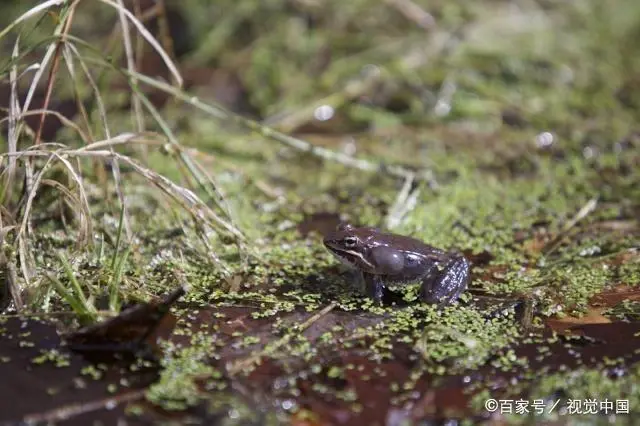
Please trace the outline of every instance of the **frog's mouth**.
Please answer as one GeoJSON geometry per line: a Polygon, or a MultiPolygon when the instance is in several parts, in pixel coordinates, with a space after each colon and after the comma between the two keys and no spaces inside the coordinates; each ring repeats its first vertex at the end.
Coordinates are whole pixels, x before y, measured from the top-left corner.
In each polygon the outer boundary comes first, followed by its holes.
{"type": "Polygon", "coordinates": [[[328,246],[327,246],[331,253],[341,261],[349,266],[357,268],[367,269],[371,268],[372,270],[374,267],[370,262],[366,260],[362,254],[356,251],[346,250],[342,249],[338,249],[328,246]]]}

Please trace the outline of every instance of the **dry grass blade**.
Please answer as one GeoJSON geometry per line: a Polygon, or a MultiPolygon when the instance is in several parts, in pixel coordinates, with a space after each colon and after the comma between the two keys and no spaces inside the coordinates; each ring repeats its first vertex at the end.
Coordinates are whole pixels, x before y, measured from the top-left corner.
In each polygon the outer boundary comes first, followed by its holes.
{"type": "MultiPolygon", "coordinates": [[[[111,138],[110,128],[108,123],[106,109],[99,90],[93,79],[89,70],[75,46],[71,43],[67,43],[65,52],[67,52],[64,58],[68,58],[67,62],[71,76],[74,77],[74,73],[73,62],[69,51],[74,53],[95,96],[96,103],[102,122],[105,135],[107,139],[111,138]]],[[[117,195],[120,203],[121,209],[124,209],[124,227],[128,239],[132,239],[132,233],[130,224],[127,213],[127,209],[124,196],[121,185],[121,177],[120,168],[117,160],[114,160],[111,168],[117,195]]],[[[84,111],[84,107],[80,101],[81,111],[84,111]]]]}
{"type": "MultiPolygon", "coordinates": [[[[43,107],[43,109],[47,109],[50,102],[52,92],[59,65],[64,40],[70,29],[72,23],[74,12],[79,0],[75,0],[70,6],[66,15],[65,13],[64,25],[62,28],[60,40],[56,43],[55,53],[52,66],[51,66],[45,92],[45,97],[43,107]]],[[[35,138],[35,145],[39,144],[42,132],[44,126],[45,114],[40,115],[40,122],[38,126],[35,138]]]]}
{"type": "Polygon", "coordinates": [[[211,176],[195,161],[182,149],[182,145],[178,141],[171,129],[162,116],[150,101],[143,93],[139,92],[140,99],[156,121],[173,147],[178,150],[177,156],[201,188],[206,192],[210,199],[215,203],[219,210],[223,212],[232,225],[234,223],[223,195],[211,176]]]}
{"type": "MultiPolygon", "coordinates": [[[[65,52],[72,52],[74,53],[95,96],[96,103],[102,123],[106,138],[111,140],[111,134],[105,106],[99,89],[92,77],[90,72],[82,57],[75,46],[71,42],[67,42],[65,52]]],[[[131,227],[128,218],[126,205],[121,186],[121,177],[119,165],[116,160],[112,165],[112,174],[114,179],[116,191],[121,207],[124,211],[124,225],[127,238],[131,240],[132,234],[131,227]]],[[[73,78],[73,68],[70,54],[68,54],[68,65],[73,78]]],[[[84,112],[84,107],[80,101],[79,103],[81,106],[80,110],[84,112]]]]}
{"type": "Polygon", "coordinates": [[[78,239],[78,245],[80,246],[85,245],[87,241],[92,237],[86,233],[91,229],[90,222],[91,224],[91,218],[86,215],[88,208],[88,206],[83,205],[79,198],[74,195],[70,190],[61,183],[55,180],[47,179],[43,179],[40,185],[46,185],[54,188],[63,193],[66,198],[64,200],[67,202],[74,212],[77,212],[80,224],[79,228],[80,232],[78,239]]]}
{"type": "MultiPolygon", "coordinates": [[[[17,238],[20,258],[20,263],[25,284],[25,289],[30,289],[31,285],[31,277],[34,263],[31,256],[31,251],[28,250],[29,246],[30,225],[29,224],[32,206],[34,200],[42,178],[44,174],[52,164],[53,156],[49,154],[49,158],[40,171],[36,176],[30,179],[30,173],[31,167],[26,167],[27,175],[27,185],[26,187],[28,195],[22,219],[17,238]]],[[[21,153],[15,153],[17,156],[21,153]]]]}
{"type": "MultiPolygon", "coordinates": [[[[132,44],[129,27],[126,17],[123,11],[125,8],[124,4],[122,0],[117,0],[119,7],[118,11],[120,23],[122,31],[122,36],[127,64],[127,68],[130,72],[136,70],[136,61],[134,57],[134,50],[132,44]]],[[[140,100],[136,92],[133,92],[132,99],[133,112],[138,132],[144,131],[144,119],[142,113],[142,108],[140,100]]],[[[135,85],[137,83],[135,80],[131,82],[135,85]]]]}
{"type": "Polygon", "coordinates": [[[167,67],[172,74],[179,87],[183,85],[183,80],[176,66],[169,56],[153,36],[135,16],[127,9],[121,5],[110,0],[100,0],[100,1],[113,7],[120,13],[126,15],[139,32],[161,57],[167,67]]]}
{"type": "MultiPolygon", "coordinates": [[[[122,73],[130,78],[132,90],[135,92],[139,99],[160,127],[167,138],[172,145],[178,148],[178,157],[195,180],[199,185],[208,195],[210,199],[215,203],[217,208],[224,214],[229,222],[234,223],[225,200],[224,196],[211,176],[184,151],[171,129],[162,116],[148,98],[138,88],[134,82],[139,73],[115,68],[109,63],[102,61],[95,61],[101,65],[122,73]]],[[[87,48],[100,56],[102,52],[96,52],[94,48],[77,38],[69,35],[67,44],[79,60],[95,93],[98,106],[106,132],[107,139],[110,139],[106,117],[98,89],[91,78],[85,63],[85,61],[94,61],[94,58],[83,58],[79,53],[74,43],[87,48]]],[[[120,180],[116,179],[116,186],[120,180]]]]}
{"type": "Polygon", "coordinates": [[[103,148],[107,148],[134,143],[140,143],[156,145],[163,145],[167,142],[157,138],[153,139],[153,137],[158,135],[149,132],[141,134],[135,133],[123,133],[105,140],[94,142],[76,150],[79,151],[83,151],[98,150],[103,148]]]}
{"type": "MultiPolygon", "coordinates": [[[[30,288],[30,280],[32,267],[33,263],[28,249],[29,245],[29,237],[32,233],[29,225],[32,210],[33,202],[42,183],[43,177],[49,168],[53,163],[54,158],[60,161],[65,167],[69,175],[75,182],[77,186],[79,206],[85,219],[81,221],[82,226],[78,243],[81,245],[89,244],[93,235],[93,228],[89,206],[83,183],[80,177],[76,172],[70,162],[55,152],[50,152],[44,151],[47,153],[48,159],[42,168],[33,179],[33,182],[28,185],[28,196],[24,211],[20,228],[17,236],[20,256],[21,260],[21,266],[26,288],[30,288]]],[[[23,151],[14,154],[20,156],[28,156],[32,153],[37,153],[42,151],[23,151]]],[[[4,157],[0,155],[0,159],[4,157]]]]}
{"type": "Polygon", "coordinates": [[[56,157],[66,168],[69,174],[76,184],[79,197],[79,203],[78,207],[81,209],[82,213],[86,219],[83,224],[84,232],[80,235],[84,235],[84,239],[79,240],[78,243],[82,246],[92,244],[93,228],[88,200],[81,177],[67,159],[55,152],[51,154],[56,157]]]}
{"type": "MultiPolygon", "coordinates": [[[[67,24],[67,22],[64,16],[62,16],[59,23],[54,31],[55,40],[51,43],[49,45],[39,65],[40,65],[36,71],[33,78],[23,105],[23,112],[29,109],[37,88],[43,75],[49,64],[56,54],[58,47],[60,44],[60,38],[64,31],[67,24]]],[[[20,135],[21,126],[18,131],[18,136],[20,135]]]]}
{"type": "MultiPolygon", "coordinates": [[[[87,129],[87,135],[83,139],[84,142],[88,144],[94,140],[94,139],[90,122],[89,114],[86,109],[84,104],[81,92],[79,89],[78,84],[73,84],[74,94],[74,98],[76,102],[76,105],[84,124],[85,129],[87,129]]],[[[64,61],[68,72],[74,82],[78,82],[79,80],[76,74],[72,53],[69,47],[70,41],[64,44],[62,53],[64,57],[64,61]]]]}
{"type": "MultiPolygon", "coordinates": [[[[121,179],[120,166],[117,157],[114,157],[111,163],[111,167],[112,173],[114,180],[116,192],[120,201],[120,205],[124,212],[124,219],[123,217],[125,231],[127,235],[128,240],[131,240],[132,236],[132,233],[128,218],[127,212],[127,208],[123,192],[121,186],[121,179]]],[[[111,148],[112,154],[113,152],[113,148],[111,148]]]]}
{"type": "MultiPolygon", "coordinates": [[[[346,166],[369,172],[381,172],[405,179],[411,176],[412,172],[400,166],[379,164],[363,159],[359,159],[343,153],[316,146],[306,141],[290,136],[228,111],[220,106],[206,103],[193,96],[165,83],[136,72],[130,74],[130,78],[134,76],[140,81],[165,92],[193,106],[203,112],[218,119],[230,121],[242,127],[255,132],[262,136],[276,141],[291,148],[317,156],[327,160],[337,162],[346,166]]],[[[432,186],[436,186],[432,172],[427,169],[416,175],[416,179],[428,181],[432,186]]]]}
{"type": "Polygon", "coordinates": [[[116,153],[105,151],[67,151],[65,155],[91,156],[103,158],[111,158],[119,160],[131,167],[139,174],[147,179],[172,198],[177,201],[193,214],[205,222],[210,224],[215,229],[219,229],[239,240],[243,241],[244,237],[240,231],[236,228],[222,219],[214,212],[194,193],[190,190],[180,186],[163,176],[149,169],[142,166],[132,159],[126,156],[116,153]]]}
{"type": "MultiPolygon", "coordinates": [[[[39,115],[50,115],[54,116],[64,125],[69,128],[74,130],[83,141],[88,141],[88,135],[74,122],[59,112],[60,111],[45,109],[34,109],[18,115],[18,118],[21,119],[28,116],[39,115]]],[[[0,120],[0,124],[6,121],[11,122],[12,116],[11,115],[0,120]]],[[[10,153],[15,152],[15,150],[10,148],[8,152],[10,153]]]]}
{"type": "MultiPolygon", "coordinates": [[[[206,223],[210,227],[239,241],[245,241],[244,235],[235,227],[220,217],[212,210],[194,193],[190,190],[180,186],[163,176],[141,165],[134,160],[124,155],[112,151],[96,150],[89,150],[85,148],[76,150],[61,149],[54,152],[38,149],[22,151],[13,154],[20,157],[49,157],[45,167],[49,167],[52,158],[56,158],[64,163],[69,170],[73,178],[80,184],[80,178],[73,171],[66,157],[81,157],[98,158],[104,161],[111,160],[121,161],[150,182],[189,212],[202,223],[206,223]]],[[[33,197],[42,177],[43,170],[38,174],[32,187],[27,205],[26,213],[30,212],[33,197]]],[[[86,195],[82,191],[81,196],[82,204],[88,206],[86,202],[86,195]]],[[[26,228],[28,214],[23,220],[22,229],[26,228]]],[[[107,141],[100,141],[93,146],[103,146],[107,141]]],[[[128,133],[123,139],[131,137],[128,133]]],[[[1,159],[7,155],[0,155],[1,159]]]]}
{"type": "Polygon", "coordinates": [[[61,5],[67,2],[69,0],[48,0],[32,8],[16,19],[13,22],[0,32],[0,39],[7,35],[12,29],[22,22],[38,14],[43,11],[53,7],[61,5]]]}
{"type": "MultiPolygon", "coordinates": [[[[17,83],[18,77],[16,63],[11,67],[9,76],[10,80],[10,100],[8,118],[9,122],[8,129],[8,136],[7,141],[9,154],[17,151],[17,143],[18,139],[17,128],[18,117],[20,116],[20,107],[17,92],[17,83]]],[[[15,169],[16,161],[14,157],[9,159],[8,171],[0,199],[0,201],[7,199],[10,200],[12,195],[13,181],[16,171],[15,169]]],[[[12,59],[15,60],[19,54],[19,43],[20,37],[17,37],[12,54],[12,59]]]]}
{"type": "MultiPolygon", "coordinates": [[[[100,91],[83,59],[74,43],[68,40],[65,44],[65,50],[72,53],[76,57],[85,76],[94,94],[99,116],[102,122],[106,138],[110,139],[110,128],[108,122],[106,109],[100,91]]],[[[70,73],[73,78],[73,62],[70,57],[67,63],[70,68],[70,73]]]]}

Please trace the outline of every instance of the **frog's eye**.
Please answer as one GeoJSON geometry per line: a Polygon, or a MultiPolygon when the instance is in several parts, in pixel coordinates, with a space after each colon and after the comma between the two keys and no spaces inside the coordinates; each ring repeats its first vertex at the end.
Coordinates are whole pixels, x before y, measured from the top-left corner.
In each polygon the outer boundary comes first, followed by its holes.
{"type": "Polygon", "coordinates": [[[356,246],[357,241],[356,237],[352,236],[348,236],[343,239],[345,247],[350,248],[352,248],[356,246]]]}

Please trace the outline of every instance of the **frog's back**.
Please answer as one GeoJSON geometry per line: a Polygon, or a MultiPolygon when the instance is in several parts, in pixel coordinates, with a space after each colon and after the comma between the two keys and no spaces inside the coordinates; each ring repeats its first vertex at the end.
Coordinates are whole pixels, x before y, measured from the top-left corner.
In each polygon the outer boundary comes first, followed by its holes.
{"type": "Polygon", "coordinates": [[[440,259],[447,254],[446,252],[427,244],[420,240],[412,237],[383,232],[374,228],[368,228],[368,230],[376,230],[376,234],[371,234],[368,238],[369,242],[377,246],[389,246],[406,254],[412,254],[436,260],[440,259]]]}

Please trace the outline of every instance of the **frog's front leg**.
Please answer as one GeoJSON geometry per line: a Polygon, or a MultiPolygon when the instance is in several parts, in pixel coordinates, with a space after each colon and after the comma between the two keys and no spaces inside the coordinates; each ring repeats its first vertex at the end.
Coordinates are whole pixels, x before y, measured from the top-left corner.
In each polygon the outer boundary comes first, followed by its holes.
{"type": "Polygon", "coordinates": [[[376,304],[382,304],[382,302],[385,286],[381,275],[362,272],[362,277],[365,284],[365,288],[367,295],[373,299],[376,304]]]}
{"type": "Polygon", "coordinates": [[[423,278],[420,295],[423,300],[429,303],[448,304],[456,300],[462,292],[466,290],[470,277],[470,271],[471,263],[463,256],[459,254],[451,254],[447,262],[429,273],[423,278]]]}

